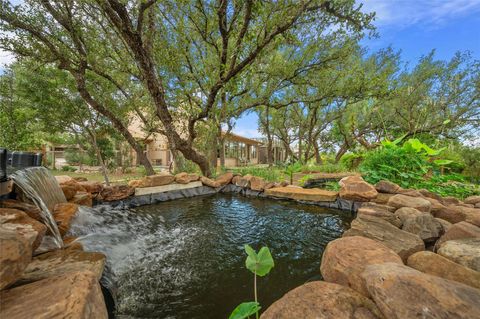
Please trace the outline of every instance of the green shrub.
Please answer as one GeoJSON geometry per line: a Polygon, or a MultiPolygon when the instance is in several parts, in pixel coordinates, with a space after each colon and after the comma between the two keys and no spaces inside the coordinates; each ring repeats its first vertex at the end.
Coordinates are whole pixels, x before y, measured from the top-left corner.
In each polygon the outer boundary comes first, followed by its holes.
{"type": "Polygon", "coordinates": [[[67,165],[63,166],[62,166],[61,170],[65,172],[75,172],[77,169],[74,167],[67,165]]]}
{"type": "Polygon", "coordinates": [[[469,196],[476,195],[480,195],[480,187],[477,185],[471,184],[465,181],[465,177],[459,174],[455,174],[443,175],[436,174],[429,179],[420,181],[412,186],[417,189],[424,188],[438,194],[441,196],[451,196],[463,199],[469,196]]]}
{"type": "Polygon", "coordinates": [[[423,176],[427,173],[431,166],[423,155],[414,151],[398,147],[393,148],[387,147],[383,147],[376,150],[372,151],[366,153],[364,159],[359,168],[363,175],[365,180],[373,184],[385,179],[398,184],[406,188],[422,180],[423,176]]]}
{"type": "Polygon", "coordinates": [[[340,162],[343,167],[350,171],[356,170],[363,160],[364,158],[364,154],[362,153],[346,153],[341,157],[340,162]]]}
{"type": "Polygon", "coordinates": [[[281,171],[276,167],[243,167],[241,168],[229,169],[230,171],[244,175],[250,174],[254,176],[262,177],[263,178],[267,181],[272,182],[279,181],[283,180],[283,175],[281,171]]]}

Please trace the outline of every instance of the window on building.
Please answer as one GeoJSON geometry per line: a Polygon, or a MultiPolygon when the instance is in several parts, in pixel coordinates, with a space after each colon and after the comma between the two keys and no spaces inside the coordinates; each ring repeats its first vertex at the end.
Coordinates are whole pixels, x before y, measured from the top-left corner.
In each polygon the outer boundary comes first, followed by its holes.
{"type": "Polygon", "coordinates": [[[251,157],[252,159],[256,159],[257,157],[257,150],[256,146],[252,145],[251,148],[251,157]]]}
{"type": "Polygon", "coordinates": [[[158,166],[162,166],[163,165],[162,160],[163,159],[155,159],[154,162],[154,164],[158,166]]]}

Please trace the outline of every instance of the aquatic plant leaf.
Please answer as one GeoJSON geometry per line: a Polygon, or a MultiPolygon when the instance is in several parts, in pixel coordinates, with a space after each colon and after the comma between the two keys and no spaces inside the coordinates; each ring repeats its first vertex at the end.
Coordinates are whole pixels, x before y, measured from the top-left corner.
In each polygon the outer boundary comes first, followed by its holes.
{"type": "Polygon", "coordinates": [[[248,318],[248,317],[253,315],[261,309],[261,308],[258,302],[244,302],[237,306],[230,315],[228,319],[243,319],[248,318]]]}
{"type": "Polygon", "coordinates": [[[434,163],[439,166],[446,166],[452,163],[454,163],[454,161],[453,160],[439,159],[438,160],[434,160],[434,163]]]}
{"type": "Polygon", "coordinates": [[[259,276],[263,276],[267,275],[274,266],[273,258],[268,247],[262,247],[258,254],[248,245],[245,245],[245,250],[248,256],[245,263],[247,268],[252,272],[259,276]]]}

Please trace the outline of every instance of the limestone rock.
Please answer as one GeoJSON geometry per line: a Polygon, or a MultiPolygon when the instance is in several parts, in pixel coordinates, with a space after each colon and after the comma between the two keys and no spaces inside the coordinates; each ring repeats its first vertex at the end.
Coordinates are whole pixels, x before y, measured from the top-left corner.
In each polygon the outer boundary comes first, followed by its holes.
{"type": "Polygon", "coordinates": [[[407,219],[425,214],[425,213],[418,210],[414,208],[410,207],[403,207],[398,209],[397,209],[394,214],[400,218],[403,224],[404,223],[405,223],[407,219]]]}
{"type": "Polygon", "coordinates": [[[363,207],[363,206],[357,210],[357,216],[361,216],[366,215],[373,216],[384,219],[386,221],[399,228],[402,226],[402,220],[391,212],[387,210],[381,208],[375,207],[363,207]]]}
{"type": "Polygon", "coordinates": [[[79,184],[84,187],[87,192],[93,194],[99,193],[102,191],[103,187],[103,186],[100,182],[90,181],[80,181],[79,184]]]}
{"type": "Polygon", "coordinates": [[[368,297],[368,292],[362,279],[361,274],[368,265],[387,262],[391,262],[403,264],[402,259],[392,250],[377,241],[365,237],[357,236],[351,236],[337,239],[328,243],[323,255],[320,270],[325,281],[331,282],[349,287],[362,294],[368,297]]]}
{"type": "Polygon", "coordinates": [[[403,261],[406,261],[409,256],[414,253],[425,249],[424,243],[419,236],[410,233],[399,229],[386,221],[377,217],[369,216],[361,216],[352,221],[351,228],[344,233],[342,237],[355,236],[363,236],[378,241],[391,249],[401,257],[403,261]]]}
{"type": "Polygon", "coordinates": [[[314,281],[305,284],[290,291],[274,303],[261,315],[261,319],[291,319],[295,318],[310,319],[332,319],[349,318],[368,319],[383,318],[376,305],[369,299],[350,288],[335,284],[319,281],[314,281]]]}
{"type": "Polygon", "coordinates": [[[140,188],[145,187],[144,180],[142,179],[137,179],[135,180],[131,180],[128,182],[128,186],[134,188],[140,188]]]}
{"type": "Polygon", "coordinates": [[[233,177],[233,173],[229,172],[227,172],[217,177],[215,181],[219,183],[221,185],[219,186],[224,186],[228,184],[232,181],[233,177]]]}
{"type": "Polygon", "coordinates": [[[453,206],[445,206],[434,210],[432,210],[432,213],[435,217],[443,219],[449,222],[454,224],[465,220],[466,219],[466,215],[462,212],[462,210],[457,207],[453,206]]]}
{"type": "Polygon", "coordinates": [[[456,208],[460,210],[463,215],[465,215],[465,221],[469,222],[477,226],[480,226],[480,209],[471,207],[459,206],[455,206],[456,208]]]}
{"type": "Polygon", "coordinates": [[[371,208],[386,210],[392,213],[394,213],[396,209],[393,207],[386,205],[373,202],[363,202],[362,204],[361,202],[361,207],[364,208],[368,207],[371,208]]]}
{"type": "Polygon", "coordinates": [[[448,230],[453,224],[447,221],[440,218],[436,218],[436,217],[434,218],[441,224],[443,229],[442,233],[444,233],[448,231],[448,230]]]}
{"type": "Polygon", "coordinates": [[[32,249],[34,250],[39,247],[45,234],[46,234],[47,228],[44,224],[34,219],[29,217],[27,214],[20,210],[14,209],[4,208],[0,208],[0,223],[7,223],[25,225],[30,226],[37,234],[32,245],[32,249]]]}
{"type": "Polygon", "coordinates": [[[91,207],[93,206],[93,199],[91,194],[87,192],[77,192],[76,195],[68,202],[82,206],[86,206],[91,207]]]}
{"type": "Polygon", "coordinates": [[[480,271],[480,238],[468,238],[464,239],[450,240],[441,244],[439,249],[438,249],[437,253],[453,261],[477,271],[480,271]]]}
{"type": "Polygon", "coordinates": [[[377,196],[378,192],[373,186],[366,182],[359,176],[349,176],[341,179],[341,188],[339,194],[340,198],[357,201],[369,201],[377,196]]]}
{"type": "Polygon", "coordinates": [[[400,194],[412,197],[419,197],[423,198],[423,195],[418,191],[414,189],[403,189],[399,191],[399,195],[400,194]]]}
{"type": "Polygon", "coordinates": [[[155,175],[147,176],[144,179],[144,183],[145,187],[149,187],[160,186],[170,184],[174,182],[175,178],[176,177],[168,173],[162,173],[164,172],[155,175]]]}
{"type": "Polygon", "coordinates": [[[78,205],[73,203],[59,203],[61,204],[56,204],[53,212],[53,216],[57,224],[60,233],[63,237],[68,231],[70,229],[71,221],[78,211],[78,205]]]}
{"type": "Polygon", "coordinates": [[[216,188],[221,186],[219,182],[216,181],[201,175],[200,180],[202,183],[203,184],[210,187],[216,188]]]}
{"type": "Polygon", "coordinates": [[[27,203],[12,199],[8,199],[4,200],[0,200],[0,207],[5,208],[9,208],[16,209],[20,210],[24,212],[30,217],[38,221],[42,222],[43,220],[42,218],[40,209],[35,205],[27,203]]]}
{"type": "MultiPolygon", "coordinates": [[[[30,230],[24,229],[20,233],[16,227],[21,225],[7,224],[9,223],[0,225],[0,245],[1,249],[0,258],[0,290],[15,282],[20,277],[30,261],[32,257],[32,244],[37,235],[30,226],[30,230]]],[[[4,308],[0,307],[2,313],[4,308]]],[[[0,304],[2,301],[0,298],[0,304]]]]}
{"type": "Polygon", "coordinates": [[[59,249],[39,255],[33,258],[26,268],[18,283],[23,284],[29,283],[51,277],[55,277],[72,272],[83,271],[87,270],[93,273],[98,281],[99,281],[102,275],[105,263],[105,254],[94,252],[86,252],[76,249],[59,249]]]}
{"type": "Polygon", "coordinates": [[[466,216],[466,220],[465,221],[472,224],[480,227],[480,213],[478,214],[470,214],[466,216]]]}
{"type": "Polygon", "coordinates": [[[12,319],[35,318],[55,318],[88,319],[92,318],[99,319],[107,319],[108,315],[101,289],[96,277],[93,273],[86,271],[65,274],[57,277],[53,277],[45,279],[32,283],[7,290],[0,293],[0,301],[2,312],[2,317],[12,319]]]}
{"type": "Polygon", "coordinates": [[[134,188],[131,187],[127,185],[116,185],[114,186],[105,186],[101,192],[100,195],[104,202],[105,201],[112,201],[121,200],[133,195],[135,191],[134,188]]]}
{"type": "Polygon", "coordinates": [[[252,175],[248,174],[242,177],[236,178],[235,184],[236,186],[245,187],[245,188],[250,187],[251,180],[253,177],[252,175]]]}
{"type": "Polygon", "coordinates": [[[394,183],[387,180],[380,180],[375,186],[376,190],[380,193],[384,193],[395,194],[402,188],[400,186],[394,183]]]}
{"type": "Polygon", "coordinates": [[[302,201],[328,202],[335,201],[337,197],[337,193],[335,192],[318,189],[314,188],[310,189],[306,189],[299,187],[288,187],[278,187],[265,190],[265,195],[269,196],[281,198],[285,198],[302,201]]]}
{"type": "Polygon", "coordinates": [[[75,186],[71,185],[61,185],[61,188],[64,194],[67,201],[72,199],[75,195],[77,192],[77,190],[75,186]]]}
{"type": "Polygon", "coordinates": [[[412,255],[408,258],[407,265],[424,273],[440,277],[458,282],[480,289],[480,272],[470,269],[454,262],[438,254],[428,251],[421,251],[423,252],[418,252],[412,255]]]}
{"type": "Polygon", "coordinates": [[[55,176],[55,178],[59,184],[63,184],[65,183],[73,180],[73,178],[67,175],[57,175],[59,176],[55,176]]]}
{"type": "Polygon", "coordinates": [[[372,202],[380,204],[387,204],[390,198],[396,194],[378,193],[376,198],[372,199],[372,202]]]}
{"type": "Polygon", "coordinates": [[[402,230],[418,235],[424,242],[429,243],[433,242],[442,235],[443,228],[441,224],[431,215],[427,213],[424,213],[420,215],[408,218],[404,223],[402,227],[402,230]]]}
{"type": "Polygon", "coordinates": [[[272,182],[269,182],[265,184],[264,189],[264,190],[276,187],[277,186],[276,183],[272,182]]]}
{"type": "Polygon", "coordinates": [[[80,183],[73,179],[70,180],[62,183],[61,182],[60,186],[70,186],[74,187],[77,192],[86,192],[86,190],[80,183]]]}
{"type": "Polygon", "coordinates": [[[187,173],[186,172],[182,172],[175,175],[175,182],[181,184],[187,184],[191,181],[190,180],[187,173]]]}
{"type": "Polygon", "coordinates": [[[418,190],[425,198],[429,198],[434,199],[440,202],[444,199],[441,196],[426,189],[420,189],[418,190]]]}
{"type": "Polygon", "coordinates": [[[250,187],[252,190],[259,191],[264,191],[266,183],[264,179],[264,178],[254,176],[250,181],[250,187]]]}
{"type": "Polygon", "coordinates": [[[472,204],[474,205],[478,203],[480,203],[480,195],[473,195],[475,196],[470,196],[466,198],[465,197],[464,203],[468,204],[472,204]]]}
{"type": "Polygon", "coordinates": [[[467,238],[480,238],[480,228],[474,225],[467,222],[458,222],[460,223],[453,224],[443,236],[438,240],[436,244],[437,248],[444,242],[451,240],[467,238]]]}
{"type": "Polygon", "coordinates": [[[478,317],[480,310],[480,290],[471,287],[457,282],[426,274],[412,268],[396,263],[385,263],[368,266],[362,275],[370,295],[385,317],[390,319],[417,318],[473,319],[478,317]]]}
{"type": "Polygon", "coordinates": [[[407,207],[412,207],[418,209],[419,211],[426,212],[430,212],[431,207],[431,203],[429,201],[422,198],[417,197],[413,197],[401,194],[398,194],[391,197],[388,202],[388,205],[396,208],[407,207]]]}
{"type": "Polygon", "coordinates": [[[448,197],[444,197],[443,200],[444,205],[457,205],[461,202],[456,198],[451,196],[446,196],[448,197]]]}

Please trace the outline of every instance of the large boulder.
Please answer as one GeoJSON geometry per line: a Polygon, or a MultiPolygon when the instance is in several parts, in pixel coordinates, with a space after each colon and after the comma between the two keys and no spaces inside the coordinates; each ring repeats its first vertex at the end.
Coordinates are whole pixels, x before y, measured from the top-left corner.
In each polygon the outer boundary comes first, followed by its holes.
{"type": "Polygon", "coordinates": [[[403,207],[398,209],[397,209],[394,214],[399,217],[403,224],[404,223],[410,218],[418,216],[420,216],[425,213],[418,210],[414,208],[410,207],[403,207]]]}
{"type": "Polygon", "coordinates": [[[145,187],[152,187],[165,185],[173,183],[176,177],[168,173],[163,172],[155,175],[146,176],[144,179],[144,183],[145,187]]]}
{"type": "Polygon", "coordinates": [[[372,202],[380,204],[387,204],[390,198],[394,196],[395,194],[382,193],[378,193],[376,198],[372,199],[372,202]]]}
{"type": "Polygon", "coordinates": [[[380,218],[371,216],[360,216],[351,222],[351,228],[344,233],[342,237],[355,236],[363,236],[378,241],[391,249],[401,257],[404,263],[410,255],[414,253],[425,249],[424,243],[419,236],[399,229],[388,222],[380,218]]]}
{"type": "Polygon", "coordinates": [[[466,219],[466,215],[460,208],[453,206],[444,206],[432,210],[432,215],[433,215],[438,218],[440,218],[454,224],[465,220],[466,219]]]}
{"type": "Polygon", "coordinates": [[[384,193],[395,194],[402,188],[400,186],[392,182],[385,180],[380,180],[375,186],[376,190],[380,193],[384,193]]]}
{"type": "Polygon", "coordinates": [[[16,319],[33,318],[55,318],[88,319],[92,318],[99,319],[107,319],[108,315],[104,299],[96,275],[88,271],[75,272],[49,278],[0,292],[0,302],[2,314],[2,318],[16,319]]]}
{"type": "Polygon", "coordinates": [[[44,224],[34,219],[29,217],[26,213],[20,210],[14,209],[4,208],[0,208],[0,223],[7,223],[23,225],[30,227],[34,230],[37,234],[33,243],[31,244],[33,245],[32,249],[34,250],[39,247],[45,234],[46,234],[47,228],[44,224]]]}
{"type": "Polygon", "coordinates": [[[202,183],[202,184],[210,187],[217,188],[221,186],[220,183],[215,180],[213,180],[207,177],[201,175],[200,180],[202,183]]]}
{"type": "Polygon", "coordinates": [[[233,173],[229,172],[223,174],[218,176],[218,177],[214,180],[220,184],[220,186],[224,186],[228,184],[232,181],[233,177],[233,173]]]}
{"type": "Polygon", "coordinates": [[[105,186],[101,192],[100,194],[100,198],[104,201],[112,201],[121,200],[129,197],[133,195],[135,191],[135,189],[127,185],[115,185],[113,186],[105,186]]]}
{"type": "Polygon", "coordinates": [[[9,208],[16,209],[20,210],[24,212],[30,217],[38,221],[42,222],[43,220],[42,214],[39,208],[35,205],[12,199],[6,199],[0,201],[0,207],[5,208],[9,208]]]}
{"type": "MultiPolygon", "coordinates": [[[[20,277],[30,261],[32,257],[32,245],[35,240],[37,233],[30,227],[23,227],[20,225],[6,223],[0,225],[0,246],[1,250],[0,257],[0,290],[15,282],[20,277]]],[[[0,306],[1,312],[3,315],[3,308],[0,306]]]]}
{"type": "Polygon", "coordinates": [[[384,219],[386,221],[399,228],[402,226],[402,220],[397,216],[393,213],[387,210],[380,207],[372,207],[374,206],[367,207],[363,207],[363,206],[357,210],[357,216],[362,216],[366,215],[373,216],[384,219]]]}
{"type": "Polygon", "coordinates": [[[383,318],[376,305],[369,299],[350,288],[335,284],[319,281],[314,281],[305,284],[290,291],[281,298],[275,302],[261,315],[261,319],[291,319],[295,318],[310,319],[332,319],[349,318],[368,319],[383,318]]]}
{"type": "Polygon", "coordinates": [[[55,178],[59,184],[63,184],[67,182],[69,182],[73,180],[73,178],[67,175],[57,175],[59,176],[55,176],[55,178]]]}
{"type": "Polygon", "coordinates": [[[438,254],[428,251],[421,251],[423,252],[418,252],[410,256],[407,261],[407,265],[422,272],[432,275],[455,281],[480,289],[480,272],[470,269],[454,262],[438,254]]]}
{"type": "Polygon", "coordinates": [[[244,175],[246,176],[235,176],[235,181],[232,177],[232,182],[237,186],[243,187],[246,188],[250,187],[251,181],[251,180],[253,177],[252,175],[248,174],[244,175]]]}
{"type": "Polygon", "coordinates": [[[250,188],[255,191],[264,191],[266,183],[264,179],[265,178],[254,176],[250,181],[250,188]]]}
{"type": "Polygon", "coordinates": [[[334,202],[337,198],[337,192],[335,192],[314,188],[310,189],[306,189],[299,187],[285,186],[287,187],[277,187],[265,190],[265,195],[278,198],[286,198],[301,201],[326,202],[334,202]]]}
{"type": "Polygon", "coordinates": [[[465,221],[466,221],[473,224],[477,226],[480,226],[480,209],[471,207],[459,206],[454,206],[458,209],[465,215],[465,221]]]}
{"type": "Polygon", "coordinates": [[[464,203],[468,204],[472,204],[474,205],[478,203],[480,203],[480,195],[473,195],[475,196],[470,196],[466,198],[465,197],[464,203]]]}
{"type": "Polygon", "coordinates": [[[413,197],[401,194],[398,194],[391,197],[388,202],[388,205],[396,208],[407,207],[412,207],[420,211],[425,212],[430,212],[431,207],[431,203],[427,200],[423,198],[417,197],[413,197]]]}
{"type": "Polygon", "coordinates": [[[63,236],[67,233],[70,228],[71,222],[74,217],[78,211],[78,205],[73,203],[60,203],[56,204],[53,212],[53,216],[57,224],[59,232],[63,236]]]}
{"type": "Polygon", "coordinates": [[[457,282],[426,274],[412,268],[396,263],[386,263],[368,266],[362,275],[370,295],[385,317],[390,319],[425,318],[466,319],[478,319],[480,312],[480,290],[457,282]]]}
{"type": "Polygon", "coordinates": [[[39,255],[33,258],[24,271],[23,275],[18,282],[20,284],[24,284],[52,277],[57,277],[70,272],[83,271],[87,270],[93,273],[98,281],[101,279],[105,263],[105,255],[97,252],[85,252],[81,250],[69,248],[71,249],[62,249],[56,250],[39,255]]]}
{"type": "Polygon", "coordinates": [[[175,175],[175,182],[181,184],[187,184],[191,181],[190,180],[188,176],[188,173],[184,172],[182,172],[175,175]]]}
{"type": "Polygon", "coordinates": [[[467,238],[465,239],[460,239],[447,241],[442,244],[438,249],[437,253],[455,262],[470,268],[477,271],[480,271],[480,238],[467,238]]]}
{"type": "Polygon", "coordinates": [[[339,194],[340,198],[350,200],[363,202],[372,200],[376,197],[378,193],[375,187],[364,181],[361,177],[357,176],[349,176],[341,179],[339,183],[341,187],[339,194]]]}
{"type": "Polygon", "coordinates": [[[443,236],[437,241],[436,246],[439,247],[443,243],[450,240],[460,239],[467,238],[480,238],[480,228],[474,225],[467,222],[458,222],[460,223],[453,224],[443,236]]]}
{"type": "Polygon", "coordinates": [[[92,194],[96,194],[101,192],[103,188],[103,186],[100,182],[92,181],[80,181],[79,184],[84,187],[87,192],[92,194]]]}
{"type": "Polygon", "coordinates": [[[362,279],[361,274],[368,265],[387,262],[393,262],[403,264],[402,259],[394,251],[382,244],[374,240],[365,237],[357,236],[353,236],[336,239],[328,244],[323,254],[320,270],[325,281],[331,282],[349,287],[364,295],[368,296],[368,292],[362,279]]]}
{"type": "Polygon", "coordinates": [[[66,185],[66,184],[60,186],[65,197],[67,201],[72,199],[75,195],[77,192],[77,190],[75,186],[73,185],[66,185]]]}
{"type": "Polygon", "coordinates": [[[394,213],[396,209],[393,207],[386,205],[374,202],[364,202],[360,204],[362,208],[372,208],[377,209],[386,210],[392,213],[394,213]]]}
{"type": "Polygon", "coordinates": [[[448,231],[448,230],[453,224],[447,221],[440,218],[435,217],[435,218],[442,226],[442,234],[443,234],[448,231]]]}
{"type": "Polygon", "coordinates": [[[403,223],[402,230],[418,235],[424,242],[429,243],[433,242],[442,235],[443,229],[442,224],[436,220],[433,216],[427,213],[423,213],[423,214],[409,218],[403,223]]]}
{"type": "Polygon", "coordinates": [[[140,188],[145,187],[144,180],[145,179],[136,179],[128,181],[128,186],[134,188],[140,188]]]}
{"type": "Polygon", "coordinates": [[[85,206],[92,207],[93,205],[93,198],[91,193],[85,192],[77,192],[76,195],[68,202],[73,203],[81,206],[85,206]]]}

